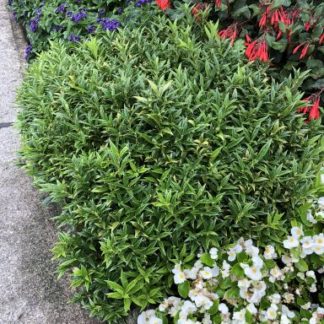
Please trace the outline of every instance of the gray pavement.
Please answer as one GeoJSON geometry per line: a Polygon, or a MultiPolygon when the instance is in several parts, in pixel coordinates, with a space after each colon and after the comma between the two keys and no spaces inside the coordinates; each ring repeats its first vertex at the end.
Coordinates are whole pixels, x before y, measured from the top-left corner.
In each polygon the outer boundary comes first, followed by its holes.
{"type": "Polygon", "coordinates": [[[16,30],[11,27],[10,16],[6,8],[7,0],[0,0],[0,324],[23,323],[38,324],[75,323],[82,324],[95,323],[82,311],[78,305],[69,304],[70,290],[67,283],[63,281],[58,282],[54,273],[56,266],[51,259],[52,255],[50,251],[56,238],[56,232],[51,219],[51,212],[41,204],[41,198],[37,192],[32,186],[30,178],[25,175],[23,171],[16,166],[19,137],[15,128],[9,125],[16,121],[16,110],[14,105],[15,91],[21,82],[22,70],[21,49],[18,38],[13,36],[16,30]]]}

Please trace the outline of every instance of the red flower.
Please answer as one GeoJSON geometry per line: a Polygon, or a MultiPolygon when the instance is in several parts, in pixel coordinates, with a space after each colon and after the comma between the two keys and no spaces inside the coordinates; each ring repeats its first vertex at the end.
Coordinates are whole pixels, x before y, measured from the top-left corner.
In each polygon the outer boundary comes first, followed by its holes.
{"type": "Polygon", "coordinates": [[[294,48],[292,53],[295,54],[297,53],[300,48],[302,48],[299,58],[300,59],[304,58],[307,54],[310,44],[307,42],[303,42],[305,43],[300,44],[294,48]]]}
{"type": "Polygon", "coordinates": [[[224,29],[219,32],[219,36],[223,39],[230,39],[231,41],[231,45],[233,45],[236,38],[237,38],[238,34],[237,23],[235,23],[230,25],[225,29],[224,29]]]}
{"type": "Polygon", "coordinates": [[[324,33],[322,33],[319,38],[319,43],[320,45],[324,43],[324,33]]]}
{"type": "Polygon", "coordinates": [[[309,21],[305,23],[304,26],[305,30],[308,32],[311,28],[312,26],[310,22],[309,21]]]}
{"type": "Polygon", "coordinates": [[[321,118],[320,117],[320,92],[304,99],[303,101],[304,101],[308,104],[298,109],[298,112],[305,113],[303,114],[308,114],[308,118],[307,121],[308,121],[321,118]]]}
{"type": "Polygon", "coordinates": [[[221,8],[222,2],[222,0],[215,0],[215,3],[216,7],[221,8]]]}
{"type": "Polygon", "coordinates": [[[267,6],[265,10],[260,19],[259,23],[259,27],[261,27],[261,28],[266,26],[267,22],[268,14],[269,16],[270,7],[267,6]]]}
{"type": "Polygon", "coordinates": [[[259,26],[262,28],[266,27],[268,20],[269,20],[270,25],[271,25],[277,29],[279,28],[279,22],[280,22],[286,25],[290,25],[290,20],[284,8],[282,7],[279,8],[272,11],[270,7],[268,6],[267,5],[266,9],[262,15],[259,22],[259,26]]]}
{"type": "Polygon", "coordinates": [[[247,47],[245,53],[245,54],[248,58],[251,61],[258,60],[263,61],[265,62],[269,60],[268,47],[267,42],[263,39],[259,39],[252,41],[250,37],[247,34],[246,38],[246,42],[245,44],[247,47]]]}
{"type": "Polygon", "coordinates": [[[156,4],[158,5],[160,9],[164,11],[165,10],[170,8],[171,7],[171,3],[170,0],[156,0],[156,4]]]}

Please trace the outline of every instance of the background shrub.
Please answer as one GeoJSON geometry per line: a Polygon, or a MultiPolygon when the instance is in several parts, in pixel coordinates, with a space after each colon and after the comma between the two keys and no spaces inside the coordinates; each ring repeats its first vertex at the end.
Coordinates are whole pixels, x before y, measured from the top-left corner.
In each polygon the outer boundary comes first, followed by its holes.
{"type": "Polygon", "coordinates": [[[268,79],[264,66],[244,62],[242,45],[231,46],[218,38],[216,26],[211,23],[204,25],[192,24],[190,18],[172,22],[158,15],[150,25],[108,34],[99,40],[94,39],[79,46],[69,55],[65,45],[55,44],[49,52],[43,54],[30,66],[18,99],[23,109],[20,114],[20,124],[24,145],[22,152],[26,169],[34,176],[36,184],[54,200],[62,204],[63,212],[57,219],[63,231],[53,252],[60,261],[60,273],[71,272],[72,286],[79,287],[76,298],[95,315],[110,322],[120,322],[119,317],[125,315],[133,305],[144,307],[159,300],[170,288],[172,281],[170,271],[175,263],[181,260],[188,262],[194,258],[200,247],[205,249],[232,242],[243,234],[265,244],[270,240],[280,240],[286,235],[285,224],[296,215],[296,209],[312,195],[311,187],[321,156],[320,135],[323,129],[318,120],[306,124],[296,110],[303,104],[300,100],[302,94],[296,90],[304,79],[302,73],[279,84],[268,79]]]}

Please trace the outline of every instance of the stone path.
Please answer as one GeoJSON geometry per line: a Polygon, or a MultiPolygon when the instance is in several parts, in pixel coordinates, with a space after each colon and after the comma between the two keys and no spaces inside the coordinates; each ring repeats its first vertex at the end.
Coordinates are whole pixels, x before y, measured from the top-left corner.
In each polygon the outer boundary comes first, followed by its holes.
{"type": "Polygon", "coordinates": [[[10,21],[10,16],[6,8],[7,0],[0,0],[0,324],[18,323],[39,324],[83,323],[87,324],[94,323],[77,305],[68,304],[69,290],[67,283],[56,281],[55,266],[50,251],[56,236],[55,230],[48,210],[43,207],[39,195],[33,188],[30,179],[16,166],[17,154],[19,147],[19,139],[16,129],[10,124],[15,122],[16,116],[16,111],[14,106],[15,92],[21,81],[21,74],[22,68],[19,47],[15,41],[10,21]]]}

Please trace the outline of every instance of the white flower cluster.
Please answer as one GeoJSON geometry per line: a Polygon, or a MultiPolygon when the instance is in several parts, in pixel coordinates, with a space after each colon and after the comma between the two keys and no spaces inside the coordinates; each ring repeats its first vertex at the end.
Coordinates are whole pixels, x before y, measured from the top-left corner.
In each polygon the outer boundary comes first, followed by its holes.
{"type": "Polygon", "coordinates": [[[313,255],[319,260],[323,260],[324,248],[324,234],[304,235],[302,227],[296,226],[291,229],[290,235],[283,241],[283,245],[277,249],[272,245],[266,246],[262,251],[249,240],[242,239],[221,253],[214,247],[208,253],[201,255],[199,260],[190,269],[177,264],[172,271],[174,276],[174,283],[186,290],[187,300],[176,297],[169,297],[160,304],[158,310],[150,310],[142,313],[138,319],[138,324],[164,324],[167,318],[172,318],[172,323],[185,324],[205,324],[220,323],[224,324],[265,323],[271,323],[286,324],[294,322],[307,322],[314,324],[324,322],[324,309],[319,304],[311,303],[309,298],[304,301],[305,295],[317,292],[318,278],[324,271],[324,267],[316,270],[318,274],[313,270],[309,270],[308,256],[313,255]],[[296,308],[303,311],[296,311],[296,308]],[[286,254],[282,253],[286,249],[286,254]]]}

